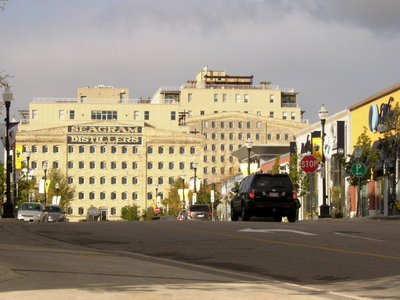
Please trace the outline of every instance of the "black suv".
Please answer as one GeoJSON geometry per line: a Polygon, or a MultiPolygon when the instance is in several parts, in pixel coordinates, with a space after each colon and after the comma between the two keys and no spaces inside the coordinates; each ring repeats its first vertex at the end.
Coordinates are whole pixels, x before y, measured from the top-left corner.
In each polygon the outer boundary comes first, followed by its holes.
{"type": "Polygon", "coordinates": [[[232,188],[232,192],[236,193],[231,202],[231,217],[232,221],[237,221],[240,216],[242,221],[248,221],[252,216],[267,217],[273,217],[275,221],[280,222],[283,216],[287,217],[289,222],[295,222],[297,218],[297,213],[300,203],[294,190],[293,184],[287,174],[274,174],[261,173],[249,175],[241,181],[239,188],[232,188]]]}

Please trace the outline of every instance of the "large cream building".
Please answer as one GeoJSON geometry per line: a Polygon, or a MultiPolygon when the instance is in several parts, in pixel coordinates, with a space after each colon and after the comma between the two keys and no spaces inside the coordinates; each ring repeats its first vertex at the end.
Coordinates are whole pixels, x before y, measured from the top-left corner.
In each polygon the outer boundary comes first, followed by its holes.
{"type": "Polygon", "coordinates": [[[196,80],[190,80],[180,88],[160,88],[152,98],[131,99],[129,90],[103,86],[79,88],[76,98],[34,98],[27,111],[22,111],[17,144],[31,151],[30,160],[34,175],[38,179],[44,175],[43,163],[47,161],[49,168],[59,168],[68,179],[68,183],[75,187],[76,195],[69,208],[69,219],[76,220],[85,218],[89,207],[94,206],[100,209],[104,219],[119,219],[121,208],[127,205],[137,205],[142,210],[152,205],[157,191],[161,198],[166,196],[171,183],[184,175],[187,180],[195,174],[191,163],[197,162],[197,175],[204,183],[221,182],[239,173],[239,162],[230,154],[244,145],[248,138],[255,144],[287,144],[294,139],[293,133],[307,126],[301,119],[301,111],[296,101],[297,93],[292,90],[285,91],[272,87],[268,81],[254,86],[252,76],[229,76],[223,71],[209,70],[205,67],[197,75],[196,80]]]}

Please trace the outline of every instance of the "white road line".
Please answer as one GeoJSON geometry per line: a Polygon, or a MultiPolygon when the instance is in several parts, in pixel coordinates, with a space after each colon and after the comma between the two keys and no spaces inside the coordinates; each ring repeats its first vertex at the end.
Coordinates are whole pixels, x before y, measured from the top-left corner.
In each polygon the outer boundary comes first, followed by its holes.
{"type": "Polygon", "coordinates": [[[247,229],[237,230],[240,232],[245,232],[264,233],[268,233],[281,232],[285,232],[298,234],[305,235],[317,235],[312,233],[307,232],[294,230],[284,229],[257,229],[245,228],[247,229]]]}
{"type": "Polygon", "coordinates": [[[362,237],[360,236],[347,234],[336,232],[335,233],[335,234],[343,236],[345,236],[353,238],[363,239],[373,241],[380,242],[384,242],[383,240],[375,239],[366,237],[362,237]]]}

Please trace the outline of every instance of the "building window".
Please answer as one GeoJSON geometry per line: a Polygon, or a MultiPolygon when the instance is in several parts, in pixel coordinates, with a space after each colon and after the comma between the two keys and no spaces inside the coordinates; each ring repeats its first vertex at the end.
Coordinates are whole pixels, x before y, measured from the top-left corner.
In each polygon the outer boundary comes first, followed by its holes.
{"type": "Polygon", "coordinates": [[[289,134],[286,133],[284,136],[284,137],[286,141],[289,140],[289,134]]]}
{"type": "Polygon", "coordinates": [[[122,192],[121,194],[121,198],[122,200],[126,200],[127,198],[127,193],[126,192],[122,192]]]}
{"type": "Polygon", "coordinates": [[[152,154],[153,152],[153,147],[152,146],[148,146],[147,148],[147,152],[148,154],[152,154]]]}
{"type": "Polygon", "coordinates": [[[207,156],[203,156],[203,161],[206,163],[208,161],[208,157],[207,156]]]}
{"type": "Polygon", "coordinates": [[[185,162],[180,162],[179,165],[180,170],[186,169],[185,168],[185,162]]]}
{"type": "Polygon", "coordinates": [[[214,128],[216,128],[216,122],[214,121],[211,122],[211,127],[214,128]]]}
{"type": "Polygon", "coordinates": [[[205,113],[205,111],[203,109],[201,112],[200,110],[200,115],[204,115],[205,113]]]}
{"type": "Polygon", "coordinates": [[[206,174],[208,174],[208,168],[206,167],[203,168],[203,173],[206,174]]]}
{"type": "Polygon", "coordinates": [[[212,174],[215,174],[216,172],[216,168],[214,167],[213,166],[211,170],[212,174]]]}
{"type": "Polygon", "coordinates": [[[180,151],[179,149],[180,154],[185,154],[185,147],[180,147],[180,151]]]}
{"type": "Polygon", "coordinates": [[[139,163],[135,161],[135,162],[132,163],[132,169],[138,169],[139,167],[139,163]]]}
{"type": "Polygon", "coordinates": [[[269,133],[267,135],[267,140],[271,140],[272,139],[272,135],[273,134],[269,133]]]}
{"type": "Polygon", "coordinates": [[[106,146],[101,146],[100,151],[102,153],[106,153],[106,146]]]}
{"type": "Polygon", "coordinates": [[[59,120],[64,120],[65,118],[65,111],[63,110],[59,110],[59,120]]]}
{"type": "Polygon", "coordinates": [[[106,198],[106,193],[105,192],[101,192],[100,194],[100,198],[101,200],[105,200],[106,198]]]}
{"type": "Polygon", "coordinates": [[[135,146],[132,148],[133,155],[134,154],[138,154],[139,152],[139,148],[135,146]]]}
{"type": "Polygon", "coordinates": [[[193,145],[191,148],[190,146],[190,154],[196,154],[196,149],[193,145]]]}
{"type": "Polygon", "coordinates": [[[127,177],[122,177],[121,182],[121,183],[125,185],[129,182],[128,181],[127,177]]]}
{"type": "Polygon", "coordinates": [[[128,148],[126,146],[122,146],[121,151],[123,154],[129,153],[128,152],[128,148]]]}
{"type": "Polygon", "coordinates": [[[226,145],[222,144],[220,146],[221,151],[225,151],[225,146],[226,145]]]}
{"type": "Polygon", "coordinates": [[[238,134],[238,139],[241,140],[242,140],[243,136],[243,134],[241,133],[238,134]]]}
{"type": "Polygon", "coordinates": [[[271,94],[269,98],[269,102],[272,104],[274,103],[275,99],[275,95],[271,94]]]}
{"type": "Polygon", "coordinates": [[[147,165],[147,169],[149,169],[149,170],[153,168],[153,163],[152,162],[148,162],[147,165]]]}
{"type": "Polygon", "coordinates": [[[116,200],[117,196],[116,192],[111,192],[111,200],[116,200]]]}
{"type": "Polygon", "coordinates": [[[117,120],[117,111],[104,111],[94,110],[92,111],[91,112],[91,119],[94,120],[117,120]]]}
{"type": "MultiPolygon", "coordinates": [[[[74,164],[73,161],[68,161],[68,163],[67,164],[69,169],[72,169],[74,164]]],[[[32,168],[35,168],[33,165],[34,162],[32,162],[32,168]]]]}
{"type": "Polygon", "coordinates": [[[36,109],[33,109],[32,112],[32,119],[37,119],[38,115],[38,113],[36,109]]]}
{"type": "Polygon", "coordinates": [[[87,96],[82,96],[80,97],[81,103],[86,103],[87,101],[87,96]]]}
{"type": "Polygon", "coordinates": [[[232,128],[230,129],[234,128],[234,122],[230,121],[232,122],[229,122],[229,128],[232,128]]]}
{"type": "Polygon", "coordinates": [[[281,136],[279,133],[277,134],[276,135],[276,140],[280,140],[281,136]]]}
{"type": "Polygon", "coordinates": [[[270,110],[269,117],[274,118],[274,113],[275,112],[271,111],[270,110]]]}
{"type": "Polygon", "coordinates": [[[68,207],[67,212],[67,214],[72,215],[73,213],[73,208],[72,207],[68,207]]]}
{"type": "Polygon", "coordinates": [[[235,101],[236,103],[240,103],[240,94],[235,94],[235,101]]]}
{"type": "Polygon", "coordinates": [[[169,154],[174,154],[175,150],[174,152],[175,148],[172,146],[170,146],[169,149],[169,154]]]}
{"type": "Polygon", "coordinates": [[[223,156],[221,156],[220,159],[221,162],[225,162],[225,157],[223,156]]]}
{"type": "Polygon", "coordinates": [[[123,169],[127,169],[128,167],[128,163],[125,161],[121,163],[121,168],[123,169]]]}
{"type": "Polygon", "coordinates": [[[257,113],[257,116],[261,116],[261,111],[257,111],[256,115],[257,113]]]}
{"type": "Polygon", "coordinates": [[[84,161],[80,161],[79,164],[79,169],[84,169],[85,165],[84,161]]]}
{"type": "Polygon", "coordinates": [[[162,162],[158,162],[158,169],[160,170],[164,169],[164,163],[162,162]]]}
{"type": "Polygon", "coordinates": [[[117,183],[117,179],[114,175],[114,177],[111,177],[111,184],[113,184],[113,185],[117,183]]]}
{"type": "Polygon", "coordinates": [[[85,151],[85,146],[81,145],[80,147],[79,145],[79,153],[84,153],[85,151]]]}
{"type": "Polygon", "coordinates": [[[48,146],[44,145],[43,147],[42,145],[42,153],[48,153],[48,146]]]}
{"type": "Polygon", "coordinates": [[[94,178],[93,176],[89,178],[89,184],[95,184],[95,176],[94,178]]]}
{"type": "Polygon", "coordinates": [[[152,193],[150,192],[148,193],[147,194],[147,198],[148,200],[152,200],[153,198],[152,193]]]}
{"type": "Polygon", "coordinates": [[[159,154],[163,154],[164,152],[164,147],[158,147],[158,152],[159,154]]]}
{"type": "Polygon", "coordinates": [[[100,169],[106,169],[106,163],[107,162],[104,161],[100,162],[100,169]]]}
{"type": "Polygon", "coordinates": [[[174,184],[174,177],[169,177],[168,182],[170,185],[174,184]]]}
{"type": "Polygon", "coordinates": [[[232,140],[234,139],[234,133],[229,133],[229,139],[232,140]]]}
{"type": "Polygon", "coordinates": [[[161,185],[163,184],[163,177],[158,177],[158,184],[161,185]]]}
{"type": "Polygon", "coordinates": [[[169,162],[169,168],[170,170],[174,169],[174,162],[169,162]]]}
{"type": "Polygon", "coordinates": [[[190,102],[192,101],[192,93],[188,93],[188,96],[187,101],[190,102]]]}
{"type": "Polygon", "coordinates": [[[291,120],[295,120],[296,118],[296,113],[295,112],[291,112],[291,120]]]}
{"type": "Polygon", "coordinates": [[[78,183],[80,184],[84,184],[85,181],[83,176],[81,176],[80,178],[79,176],[78,183]]]}
{"type": "Polygon", "coordinates": [[[38,150],[37,146],[35,145],[33,145],[31,149],[32,153],[36,153],[38,150]]]}
{"type": "Polygon", "coordinates": [[[261,122],[256,122],[256,126],[257,128],[261,128],[261,122]]]}
{"type": "Polygon", "coordinates": [[[229,150],[232,151],[234,150],[234,145],[232,144],[229,145],[229,150]]]}
{"type": "Polygon", "coordinates": [[[150,118],[150,112],[148,111],[144,111],[144,120],[149,120],[150,118]]]}
{"type": "Polygon", "coordinates": [[[176,120],[176,111],[171,111],[171,120],[176,120]]]}
{"type": "Polygon", "coordinates": [[[248,94],[244,94],[244,102],[247,103],[249,102],[249,98],[248,94]]]}
{"type": "Polygon", "coordinates": [[[287,119],[287,112],[282,112],[282,119],[285,120],[287,119]]]}
{"type": "Polygon", "coordinates": [[[203,126],[204,124],[204,128],[208,128],[208,121],[204,121],[203,126]]]}
{"type": "Polygon", "coordinates": [[[79,207],[78,210],[78,214],[80,215],[84,215],[84,208],[83,207],[79,207]]]}
{"type": "Polygon", "coordinates": [[[247,133],[246,135],[246,139],[251,139],[252,138],[251,133],[247,133]]]}
{"type": "Polygon", "coordinates": [[[135,110],[133,113],[133,120],[139,120],[139,111],[135,110]]]}
{"type": "Polygon", "coordinates": [[[227,94],[223,94],[222,97],[222,102],[227,102],[227,94]]]}
{"type": "Polygon", "coordinates": [[[106,184],[106,176],[105,178],[104,176],[100,178],[100,184],[106,184]]]}
{"type": "Polygon", "coordinates": [[[137,200],[138,198],[138,193],[137,192],[133,192],[132,195],[132,200],[137,200]]]}
{"type": "MultiPolygon", "coordinates": [[[[117,208],[113,207],[111,209],[111,215],[116,215],[116,209],[117,208]]],[[[126,198],[125,197],[125,199],[126,199],[126,198]]]]}
{"type": "Polygon", "coordinates": [[[59,165],[58,161],[53,161],[53,168],[56,169],[60,166],[59,165]]]}
{"type": "Polygon", "coordinates": [[[216,135],[217,134],[213,133],[212,132],[211,137],[214,141],[216,139],[216,135]]]}
{"type": "Polygon", "coordinates": [[[260,140],[260,134],[258,133],[257,132],[255,136],[256,140],[260,140]]]}
{"type": "Polygon", "coordinates": [[[252,122],[247,122],[247,128],[252,128],[252,122]]]}
{"type": "Polygon", "coordinates": [[[148,177],[147,180],[147,184],[151,185],[152,183],[153,185],[153,178],[152,177],[148,177]]]}
{"type": "Polygon", "coordinates": [[[112,163],[111,161],[111,169],[116,169],[117,168],[117,164],[114,160],[112,163]]]}
{"type": "Polygon", "coordinates": [[[218,94],[214,94],[214,102],[218,102],[218,94]]]}
{"type": "Polygon", "coordinates": [[[70,120],[74,120],[75,118],[75,110],[70,110],[69,113],[69,118],[70,120]]]}
{"type": "Polygon", "coordinates": [[[59,146],[53,146],[53,153],[59,153],[59,146]]]}
{"type": "Polygon", "coordinates": [[[112,146],[111,149],[111,153],[115,154],[116,152],[117,154],[117,147],[116,146],[112,146]]]}
{"type": "Polygon", "coordinates": [[[68,179],[68,184],[73,184],[74,182],[74,178],[71,176],[69,176],[68,179]]]}
{"type": "Polygon", "coordinates": [[[138,178],[136,177],[132,177],[132,184],[138,184],[138,178]]]}
{"type": "Polygon", "coordinates": [[[211,158],[211,161],[215,163],[216,161],[216,157],[214,154],[211,158]]]}
{"type": "Polygon", "coordinates": [[[216,151],[216,145],[214,144],[211,145],[211,150],[214,151],[216,151]]]}

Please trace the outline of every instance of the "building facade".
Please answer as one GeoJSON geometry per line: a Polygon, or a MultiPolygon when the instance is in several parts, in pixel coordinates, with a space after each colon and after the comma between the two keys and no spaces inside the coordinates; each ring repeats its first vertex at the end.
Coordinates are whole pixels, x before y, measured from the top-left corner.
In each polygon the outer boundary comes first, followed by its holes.
{"type": "Polygon", "coordinates": [[[68,210],[70,220],[84,219],[90,206],[99,208],[104,219],[119,219],[122,207],[135,204],[142,210],[155,205],[156,192],[162,199],[166,196],[173,181],[182,176],[189,178],[193,176],[192,162],[198,163],[197,175],[205,184],[222,182],[225,178],[237,175],[239,171],[239,161],[231,154],[242,147],[247,139],[262,144],[287,144],[294,139],[294,132],[308,125],[302,122],[295,91],[284,91],[271,87],[265,82],[257,86],[253,85],[252,76],[227,76],[224,71],[215,71],[205,68],[197,74],[196,80],[189,81],[178,89],[160,88],[152,98],[130,99],[130,90],[103,86],[79,88],[76,98],[34,98],[27,111],[21,111],[21,123],[16,143],[30,152],[30,168],[33,175],[38,181],[44,174],[43,163],[47,162],[48,167],[60,169],[77,193],[68,210]]]}

